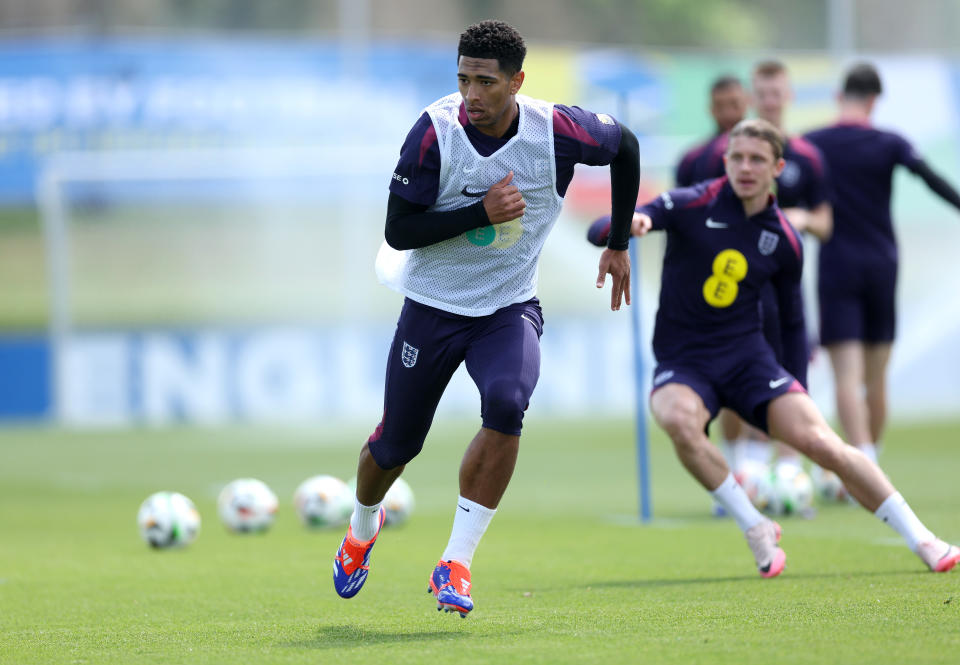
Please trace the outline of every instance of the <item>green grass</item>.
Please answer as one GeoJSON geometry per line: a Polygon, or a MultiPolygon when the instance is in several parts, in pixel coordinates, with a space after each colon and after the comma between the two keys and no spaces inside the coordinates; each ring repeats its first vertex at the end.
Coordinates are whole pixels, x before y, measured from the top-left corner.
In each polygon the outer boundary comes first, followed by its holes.
{"type": "MultiPolygon", "coordinates": [[[[783,520],[788,566],[781,578],[763,581],[754,571],[750,553],[732,522],[708,519],[709,500],[683,471],[660,434],[652,440],[656,523],[638,526],[632,434],[628,423],[558,422],[529,419],[516,475],[498,514],[479,549],[473,567],[475,612],[465,620],[438,612],[426,593],[426,578],[446,543],[456,495],[456,467],[473,424],[440,424],[405,475],[416,492],[418,508],[407,526],[383,532],[367,585],[355,599],[344,602],[333,593],[329,563],[342,535],[339,530],[308,532],[298,524],[291,506],[292,491],[306,476],[321,472],[350,477],[366,427],[339,427],[313,431],[249,429],[74,432],[43,429],[2,430],[0,438],[0,663],[289,663],[368,662],[560,663],[591,662],[706,663],[954,663],[960,643],[960,575],[931,575],[884,524],[851,505],[822,506],[815,520],[783,520]],[[134,516],[142,499],[158,489],[180,490],[195,500],[205,520],[199,540],[183,551],[152,551],[138,539],[134,516]],[[226,532],[216,518],[215,499],[220,486],[232,478],[251,475],[262,478],[278,492],[282,507],[273,529],[265,535],[237,536],[226,532]]],[[[893,428],[883,458],[889,474],[928,525],[945,538],[960,540],[957,440],[960,423],[893,428]]]]}

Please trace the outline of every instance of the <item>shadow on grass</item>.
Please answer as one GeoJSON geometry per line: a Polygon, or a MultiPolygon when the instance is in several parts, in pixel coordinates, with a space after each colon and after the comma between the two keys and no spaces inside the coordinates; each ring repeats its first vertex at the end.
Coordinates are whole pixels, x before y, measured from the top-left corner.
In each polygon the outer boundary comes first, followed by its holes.
{"type": "Polygon", "coordinates": [[[456,639],[459,643],[470,636],[455,630],[418,631],[413,629],[395,631],[364,628],[353,625],[328,625],[320,626],[314,639],[298,641],[287,646],[323,649],[343,648],[398,643],[412,643],[451,639],[456,639]]]}
{"type": "MultiPolygon", "coordinates": [[[[758,575],[745,575],[743,576],[715,577],[697,577],[673,579],[645,579],[597,581],[587,585],[575,585],[581,588],[649,588],[679,586],[719,584],[735,582],[771,584],[758,575]]],[[[877,577],[906,576],[912,576],[918,574],[930,574],[924,570],[899,570],[881,571],[847,572],[795,574],[787,573],[781,579],[785,581],[796,580],[812,581],[817,580],[846,579],[877,577]]]]}
{"type": "MultiPolygon", "coordinates": [[[[617,580],[599,580],[588,583],[575,583],[565,586],[537,587],[536,591],[545,592],[568,591],[576,589],[584,590],[610,588],[652,588],[739,583],[772,584],[777,583],[763,579],[757,574],[720,577],[696,577],[665,579],[645,579],[641,578],[617,580]]],[[[928,571],[919,568],[914,570],[901,569],[885,571],[801,573],[785,573],[783,577],[775,579],[787,582],[794,580],[806,581],[869,578],[874,577],[910,577],[918,575],[929,575],[928,571]]],[[[516,592],[531,591],[529,587],[510,589],[516,592]]]]}

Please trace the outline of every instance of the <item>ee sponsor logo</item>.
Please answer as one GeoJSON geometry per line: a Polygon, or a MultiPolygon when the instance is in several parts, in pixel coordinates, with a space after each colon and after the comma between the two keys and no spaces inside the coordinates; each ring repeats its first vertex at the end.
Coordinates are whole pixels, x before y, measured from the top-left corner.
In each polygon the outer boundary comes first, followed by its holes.
{"type": "Polygon", "coordinates": [[[739,288],[738,284],[747,276],[748,264],[744,255],[736,249],[727,249],[718,253],[714,259],[712,266],[712,274],[703,284],[703,295],[706,302],[716,308],[724,308],[733,304],[738,294],[739,288]]]}

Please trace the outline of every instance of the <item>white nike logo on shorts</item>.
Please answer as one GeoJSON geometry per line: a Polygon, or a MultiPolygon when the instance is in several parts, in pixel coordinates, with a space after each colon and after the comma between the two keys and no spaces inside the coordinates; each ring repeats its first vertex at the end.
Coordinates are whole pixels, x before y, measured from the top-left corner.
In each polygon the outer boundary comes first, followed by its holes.
{"type": "Polygon", "coordinates": [[[790,380],[789,376],[785,377],[781,377],[780,379],[774,380],[769,381],[769,386],[771,389],[775,389],[783,385],[790,380]]]}

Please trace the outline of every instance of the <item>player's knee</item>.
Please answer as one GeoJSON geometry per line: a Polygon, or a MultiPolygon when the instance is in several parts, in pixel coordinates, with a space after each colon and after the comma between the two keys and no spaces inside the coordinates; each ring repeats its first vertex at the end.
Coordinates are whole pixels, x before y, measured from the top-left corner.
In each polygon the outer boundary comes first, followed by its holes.
{"type": "Polygon", "coordinates": [[[407,444],[405,445],[394,445],[389,442],[385,442],[381,441],[376,444],[370,444],[370,450],[371,454],[379,467],[385,470],[390,470],[406,464],[419,454],[422,449],[423,444],[422,440],[414,445],[407,444]]]}
{"type": "Polygon", "coordinates": [[[492,381],[482,397],[482,417],[484,426],[502,432],[508,433],[519,432],[522,426],[523,416],[529,402],[530,392],[522,383],[508,379],[492,381]]]}
{"type": "Polygon", "coordinates": [[[378,466],[385,470],[390,470],[408,463],[421,452],[426,436],[426,431],[417,431],[397,432],[384,429],[382,422],[368,440],[367,445],[371,455],[378,466]]]}
{"type": "Polygon", "coordinates": [[[677,399],[662,405],[653,412],[658,423],[670,437],[676,445],[685,445],[698,438],[698,433],[702,432],[702,426],[699,422],[698,413],[695,405],[688,400],[681,400],[677,399]]]}

